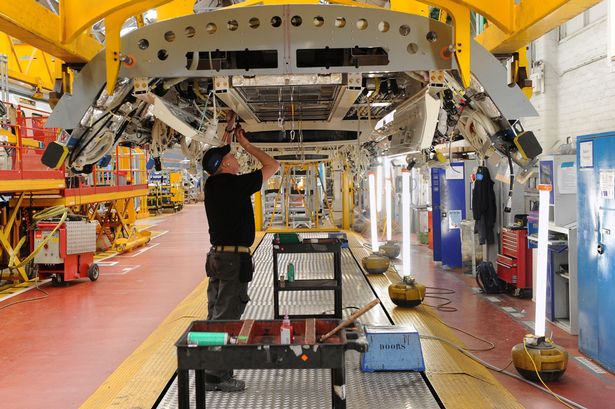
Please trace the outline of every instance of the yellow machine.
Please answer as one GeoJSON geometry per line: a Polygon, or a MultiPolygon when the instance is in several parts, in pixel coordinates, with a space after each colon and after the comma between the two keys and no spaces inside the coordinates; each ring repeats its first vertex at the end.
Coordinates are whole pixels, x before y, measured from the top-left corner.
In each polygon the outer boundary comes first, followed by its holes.
{"type": "Polygon", "coordinates": [[[414,307],[420,305],[424,300],[426,292],[426,287],[419,283],[417,283],[414,277],[404,277],[403,280],[398,283],[390,285],[388,289],[389,295],[392,301],[397,305],[401,307],[414,307]]]}
{"type": "Polygon", "coordinates": [[[383,274],[388,270],[390,265],[390,261],[388,257],[384,255],[376,253],[374,253],[362,259],[362,265],[365,270],[370,274],[383,274]]]}
{"type": "Polygon", "coordinates": [[[523,377],[537,382],[541,380],[548,382],[558,380],[564,373],[567,367],[568,359],[568,354],[566,350],[560,346],[553,343],[551,340],[544,337],[539,337],[530,334],[525,336],[523,342],[512,347],[512,355],[513,363],[516,369],[523,377]]]}

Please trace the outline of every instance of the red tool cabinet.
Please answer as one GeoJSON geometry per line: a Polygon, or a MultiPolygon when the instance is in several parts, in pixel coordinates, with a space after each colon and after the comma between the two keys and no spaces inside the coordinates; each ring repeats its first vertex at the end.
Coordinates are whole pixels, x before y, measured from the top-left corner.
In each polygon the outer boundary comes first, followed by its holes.
{"type": "Polygon", "coordinates": [[[497,256],[497,273],[499,277],[515,288],[515,295],[526,295],[527,291],[531,293],[532,283],[532,256],[531,249],[528,248],[527,233],[527,229],[517,229],[503,228],[502,235],[502,253],[497,256]]]}

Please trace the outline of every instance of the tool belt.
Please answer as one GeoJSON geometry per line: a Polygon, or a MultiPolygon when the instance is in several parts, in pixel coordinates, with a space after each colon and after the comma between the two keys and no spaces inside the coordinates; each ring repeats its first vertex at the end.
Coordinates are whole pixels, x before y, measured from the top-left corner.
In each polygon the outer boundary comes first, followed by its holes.
{"type": "Polygon", "coordinates": [[[250,249],[249,247],[239,246],[212,246],[212,250],[216,252],[245,253],[251,254],[250,249]]]}

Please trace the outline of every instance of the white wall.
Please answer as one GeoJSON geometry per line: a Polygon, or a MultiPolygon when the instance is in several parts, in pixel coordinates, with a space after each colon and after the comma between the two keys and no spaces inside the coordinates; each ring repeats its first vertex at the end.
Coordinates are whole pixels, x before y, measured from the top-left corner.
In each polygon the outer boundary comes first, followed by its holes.
{"type": "Polygon", "coordinates": [[[566,24],[566,35],[561,41],[559,29],[554,30],[533,43],[533,53],[528,53],[528,57],[533,57],[534,64],[542,60],[544,67],[545,93],[535,94],[531,100],[541,116],[534,118],[523,119],[524,128],[533,130],[543,146],[545,153],[549,153],[553,145],[559,141],[565,142],[568,137],[574,138],[580,135],[615,130],[615,72],[611,72],[610,63],[607,54],[609,31],[609,24],[615,25],[607,21],[607,3],[603,2],[588,11],[585,16],[581,15],[566,24]]]}

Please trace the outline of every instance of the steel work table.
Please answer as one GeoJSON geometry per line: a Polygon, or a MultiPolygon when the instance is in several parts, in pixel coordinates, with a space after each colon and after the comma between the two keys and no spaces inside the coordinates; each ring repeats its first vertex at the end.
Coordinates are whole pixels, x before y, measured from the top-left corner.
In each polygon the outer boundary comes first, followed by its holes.
{"type": "Polygon", "coordinates": [[[316,342],[320,337],[335,328],[341,321],[333,319],[307,319],[303,320],[292,320],[294,339],[292,345],[279,345],[281,320],[209,321],[194,321],[176,343],[178,362],[178,401],[179,409],[190,409],[189,370],[195,370],[196,409],[206,408],[205,391],[205,370],[260,369],[331,369],[331,381],[332,407],[336,409],[346,409],[346,401],[345,350],[353,350],[364,352],[368,348],[364,335],[346,328],[322,343],[316,342]],[[237,337],[237,344],[208,346],[190,346],[186,338],[189,332],[226,332],[231,337],[237,337]]]}
{"type": "MultiPolygon", "coordinates": [[[[289,314],[290,318],[331,318],[342,319],[342,282],[341,259],[341,241],[337,239],[323,238],[320,239],[308,239],[298,243],[281,243],[275,239],[272,241],[273,253],[273,284],[274,318],[281,319],[283,315],[280,310],[280,293],[287,291],[309,291],[313,292],[332,291],[334,295],[333,314],[289,314]],[[278,256],[286,254],[299,254],[297,253],[314,254],[324,254],[328,253],[332,254],[333,265],[331,267],[332,277],[325,279],[315,279],[295,278],[295,282],[285,282],[283,286],[279,279],[279,265],[278,256]]],[[[303,276],[306,272],[301,272],[303,276]]]]}

